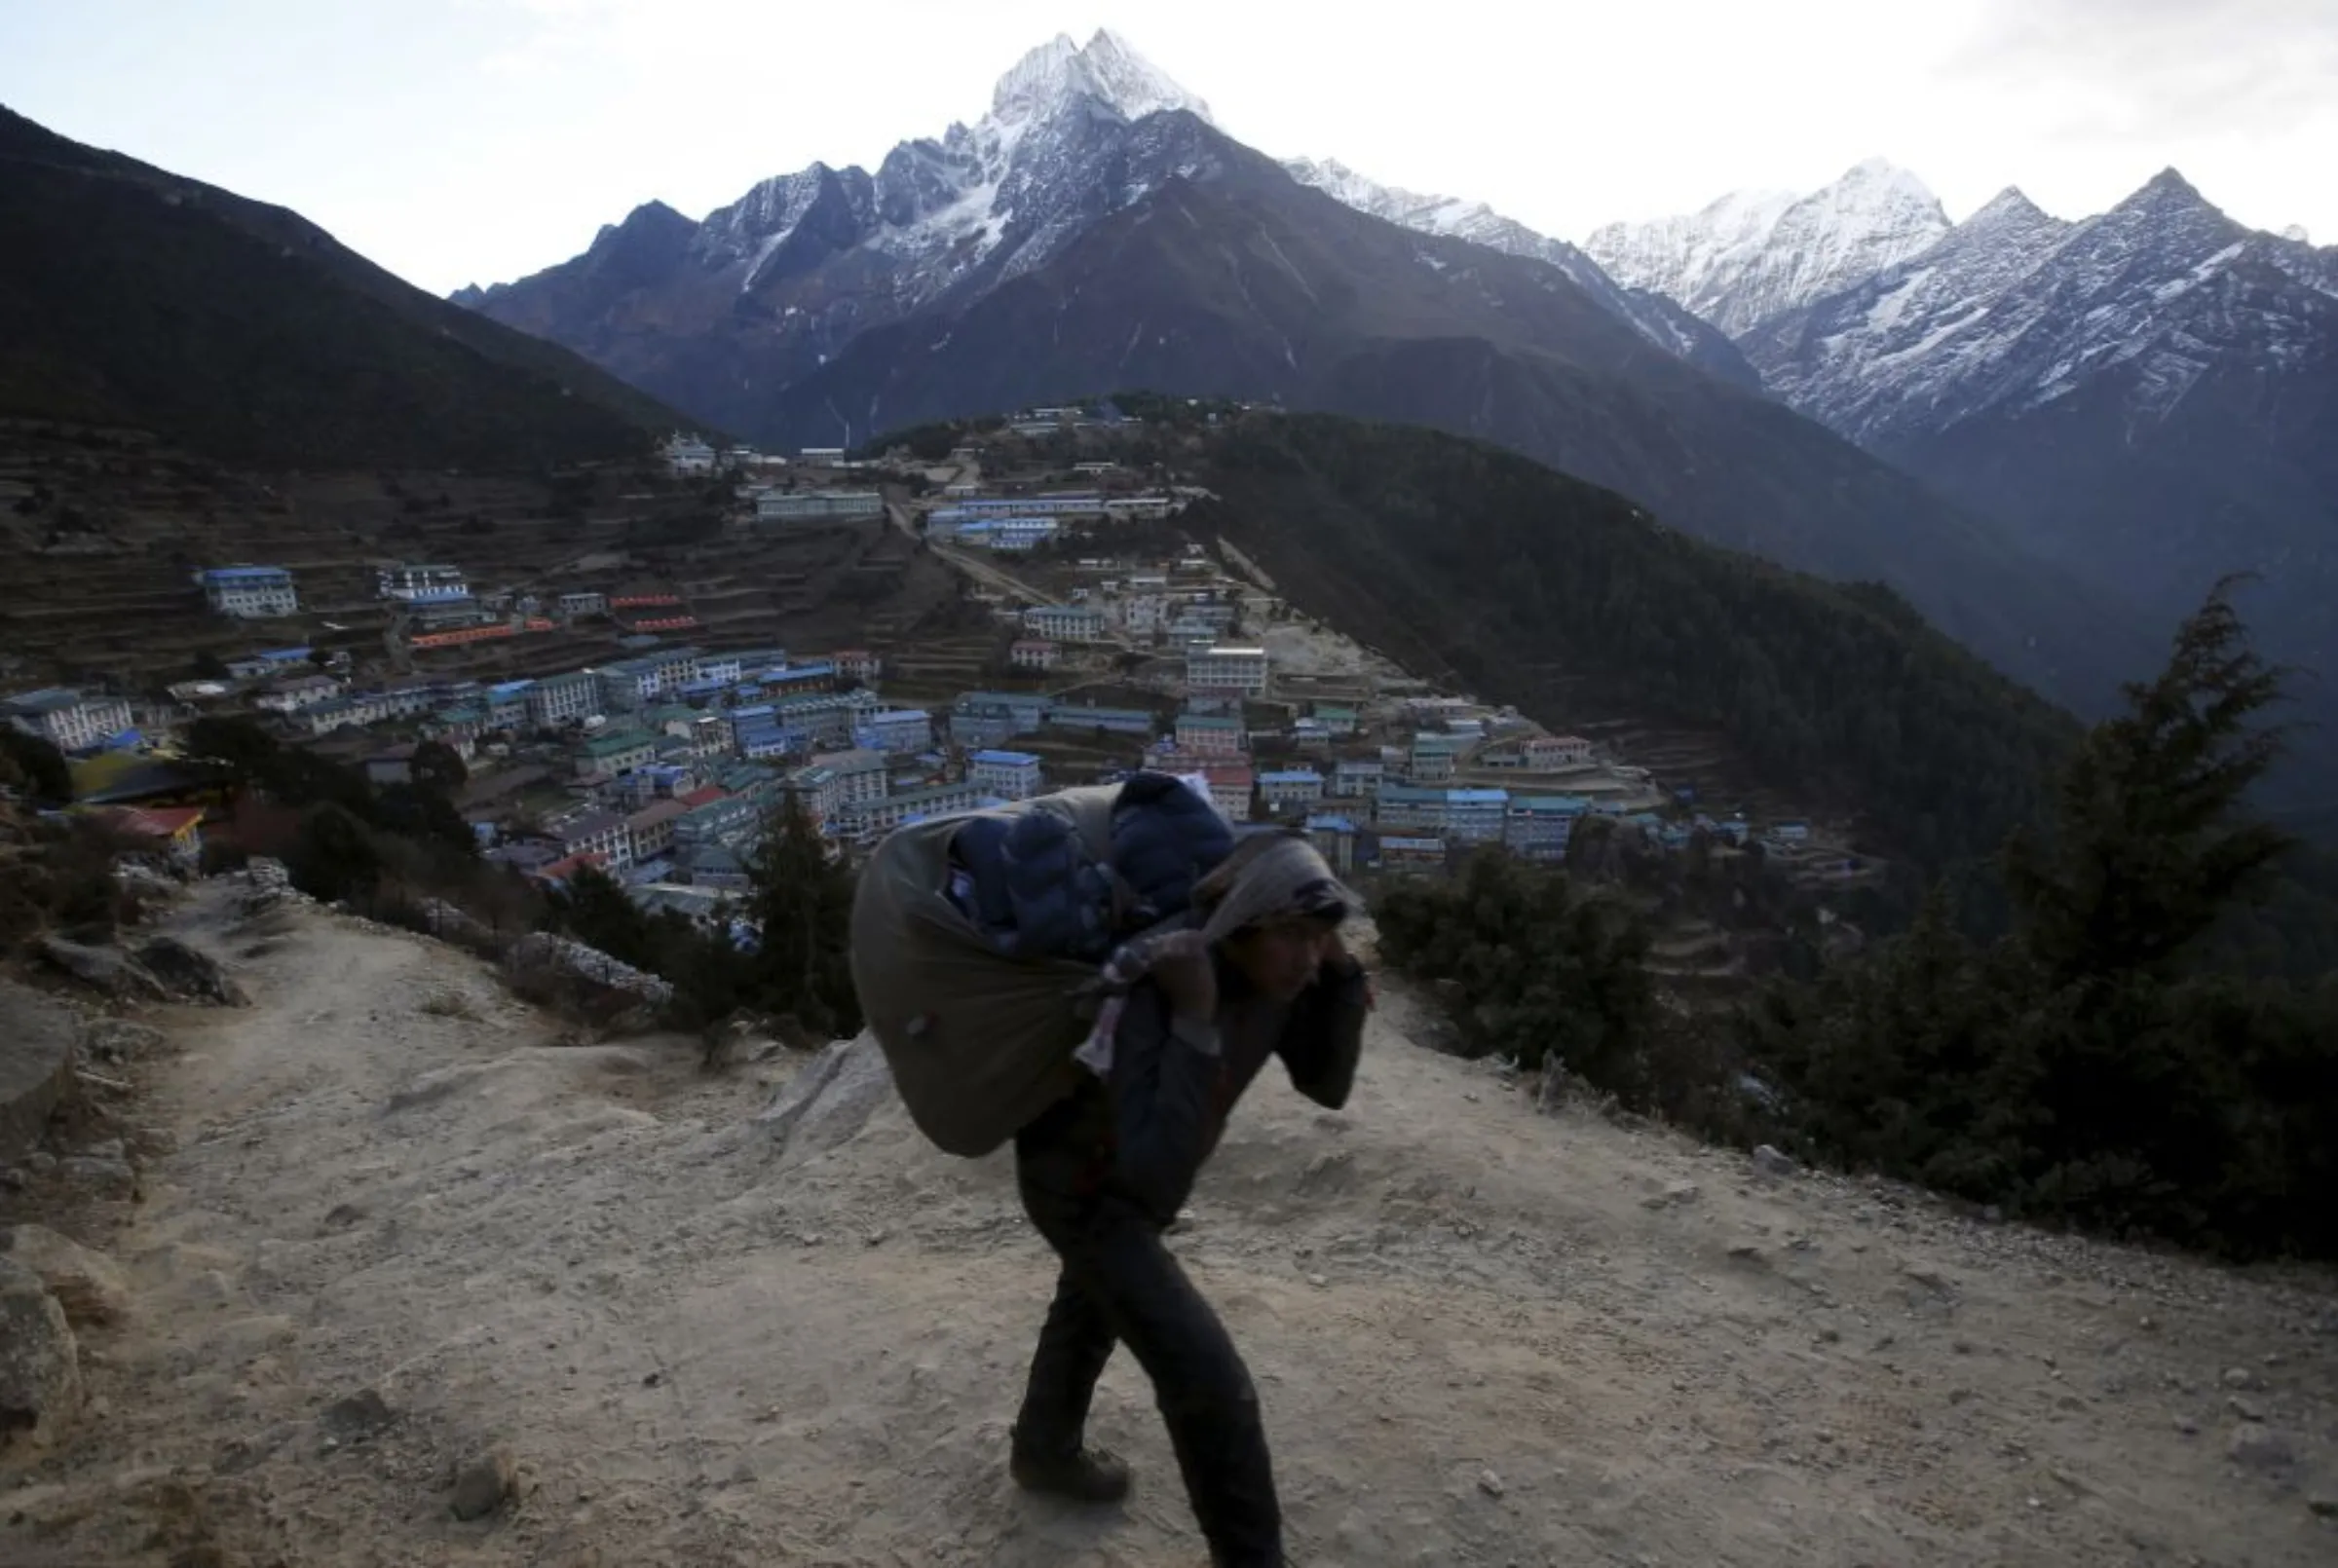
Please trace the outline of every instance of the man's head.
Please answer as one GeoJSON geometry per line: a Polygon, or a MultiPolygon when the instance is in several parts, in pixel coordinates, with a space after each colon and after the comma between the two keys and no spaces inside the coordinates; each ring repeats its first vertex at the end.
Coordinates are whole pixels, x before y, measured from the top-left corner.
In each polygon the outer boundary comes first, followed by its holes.
{"type": "Polygon", "coordinates": [[[1336,943],[1341,911],[1326,914],[1291,913],[1271,916],[1246,927],[1225,940],[1222,950],[1227,959],[1259,992],[1277,1002],[1292,1002],[1315,982],[1320,966],[1336,943]]]}

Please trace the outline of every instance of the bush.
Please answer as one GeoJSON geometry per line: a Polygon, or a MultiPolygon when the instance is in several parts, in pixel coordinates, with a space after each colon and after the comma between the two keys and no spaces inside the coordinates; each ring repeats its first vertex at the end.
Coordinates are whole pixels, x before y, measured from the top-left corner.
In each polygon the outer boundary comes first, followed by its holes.
{"type": "Polygon", "coordinates": [[[69,766],[55,745],[47,739],[0,723],[0,786],[15,787],[39,805],[60,807],[70,803],[73,792],[69,766]]]}
{"type": "Polygon", "coordinates": [[[113,876],[114,861],[132,845],[99,822],[84,818],[34,824],[0,877],[0,949],[16,949],[51,932],[83,941],[103,941],[143,914],[140,896],[113,876]]]}
{"type": "Polygon", "coordinates": [[[2063,772],[2051,841],[2016,835],[2004,856],[2015,932],[1985,945],[1963,935],[1947,895],[1936,891],[1912,928],[1856,963],[1774,990],[1742,1018],[1741,1040],[1780,1089],[1791,1139],[1816,1157],[1872,1168],[2021,1213],[2119,1234],[2150,1234],[2230,1254],[2338,1255],[2338,990],[2215,972],[2209,940],[2231,909],[2261,887],[2287,847],[2281,836],[2247,818],[2241,803],[2280,752],[2280,733],[2252,722],[2280,694],[2280,674],[2255,657],[2220,588],[2178,634],[2167,672],[2129,691],[2129,711],[2092,730],[2063,772]]]}
{"type": "Polygon", "coordinates": [[[1732,1134],[1745,1119],[1733,1043],[1726,1034],[1659,1007],[1645,962],[1649,940],[1645,924],[1623,900],[1605,891],[1584,891],[1563,871],[1534,867],[1490,847],[1479,851],[1452,882],[1402,881],[1381,892],[1375,905],[1383,955],[1395,968],[1430,983],[1449,997],[1466,1055],[1509,1057],[1525,1069],[1560,1070],[1612,1096],[1630,1110],[1688,1122],[1715,1137],[1732,1134]]]}

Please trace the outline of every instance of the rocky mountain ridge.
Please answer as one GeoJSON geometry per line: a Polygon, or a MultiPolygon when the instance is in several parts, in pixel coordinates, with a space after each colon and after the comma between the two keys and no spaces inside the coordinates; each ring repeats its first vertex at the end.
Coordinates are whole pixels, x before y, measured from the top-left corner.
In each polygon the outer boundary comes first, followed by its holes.
{"type": "Polygon", "coordinates": [[[1654,345],[1716,375],[1747,385],[1758,385],[1758,378],[1725,334],[1656,290],[1623,287],[1580,247],[1537,232],[1481,203],[1416,193],[1380,184],[1335,160],[1284,159],[1281,166],[1302,184],[1321,190],[1352,208],[1418,232],[1450,236],[1554,266],[1654,345]]]}
{"type": "Polygon", "coordinates": [[[1618,283],[1662,293],[1735,338],[1766,318],[1851,286],[1936,243],[1951,226],[1938,200],[1918,177],[1880,159],[1868,159],[1820,190],[1798,198],[1768,192],[1726,195],[1694,214],[1603,226],[1587,238],[1584,248],[1618,283]]]}

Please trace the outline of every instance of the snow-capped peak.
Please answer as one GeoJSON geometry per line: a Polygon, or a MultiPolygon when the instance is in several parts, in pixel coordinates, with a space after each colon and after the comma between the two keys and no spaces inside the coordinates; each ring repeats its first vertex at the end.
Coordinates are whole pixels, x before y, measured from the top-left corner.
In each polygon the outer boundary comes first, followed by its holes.
{"type": "Polygon", "coordinates": [[[1051,115],[1078,93],[1093,97],[1131,122],[1161,110],[1185,110],[1207,122],[1212,119],[1207,105],[1108,29],[1099,29],[1083,48],[1063,33],[1031,51],[999,79],[993,93],[993,118],[1005,122],[1051,115]]]}
{"type": "Polygon", "coordinates": [[[1969,229],[1975,226],[2013,223],[2030,224],[2050,216],[2035,205],[2018,187],[2009,186],[1981,205],[1960,227],[1969,229]]]}
{"type": "Polygon", "coordinates": [[[1725,196],[1692,216],[1606,226],[1590,236],[1585,247],[1620,282],[1662,291],[1732,334],[1743,333],[1763,318],[1819,299],[1926,249],[1951,227],[1938,201],[1917,176],[1882,159],[1867,159],[1820,190],[1795,200],[1765,193],[1725,196]]]}

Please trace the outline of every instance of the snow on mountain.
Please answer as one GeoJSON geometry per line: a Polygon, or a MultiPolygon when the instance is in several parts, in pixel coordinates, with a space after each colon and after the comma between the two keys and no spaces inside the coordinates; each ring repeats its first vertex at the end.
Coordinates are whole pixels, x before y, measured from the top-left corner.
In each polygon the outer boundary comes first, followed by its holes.
{"type": "Polygon", "coordinates": [[[1619,283],[1661,292],[1735,337],[1763,319],[1843,289],[1932,245],[1951,227],[1938,201],[1916,176],[1880,159],[1869,159],[1821,190],[1799,198],[1765,192],[1727,195],[1693,215],[1601,227],[1588,238],[1585,248],[1619,283]]]}
{"type": "Polygon", "coordinates": [[[2223,363],[2278,368],[2338,343],[2338,253],[2245,228],[2231,220],[2170,168],[2106,213],[2073,224],[2049,217],[2013,189],[2002,194],[1932,247],[1840,293],[1764,322],[1740,340],[1772,390],[1792,405],[1865,443],[1936,432],[1986,412],[2018,418],[2114,373],[2134,418],[2165,416],[2203,374],[2223,363]]]}
{"type": "Polygon", "coordinates": [[[1754,385],[1755,378],[1724,335],[1658,292],[1623,286],[1581,248],[1537,232],[1483,204],[1385,186],[1335,160],[1284,159],[1282,168],[1301,183],[1320,190],[1352,208],[1418,232],[1449,236],[1556,267],[1605,308],[1664,351],[1731,379],[1754,385]]]}
{"type": "Polygon", "coordinates": [[[1161,137],[1129,139],[1131,128],[1159,111],[1180,110],[1207,122],[1208,107],[1110,31],[1100,30],[1082,47],[1062,34],[1030,52],[998,80],[989,112],[971,127],[954,123],[941,137],[902,142],[872,174],[856,166],[837,169],[821,163],[760,182],[739,199],[706,216],[689,248],[692,261],[705,273],[728,277],[735,293],[747,295],[862,249],[881,270],[889,311],[911,310],[974,278],[994,282],[1041,264],[1088,221],[1142,198],[1157,179],[1195,168],[1161,137]],[[1116,182],[1103,176],[1110,168],[1124,171],[1116,182]]]}
{"type": "Polygon", "coordinates": [[[1029,53],[998,82],[994,92],[992,116],[1000,123],[1024,123],[1050,115],[1073,95],[1085,93],[1131,122],[1163,110],[1182,110],[1214,124],[1206,101],[1188,92],[1108,29],[1099,29],[1083,49],[1062,34],[1029,53]]]}

